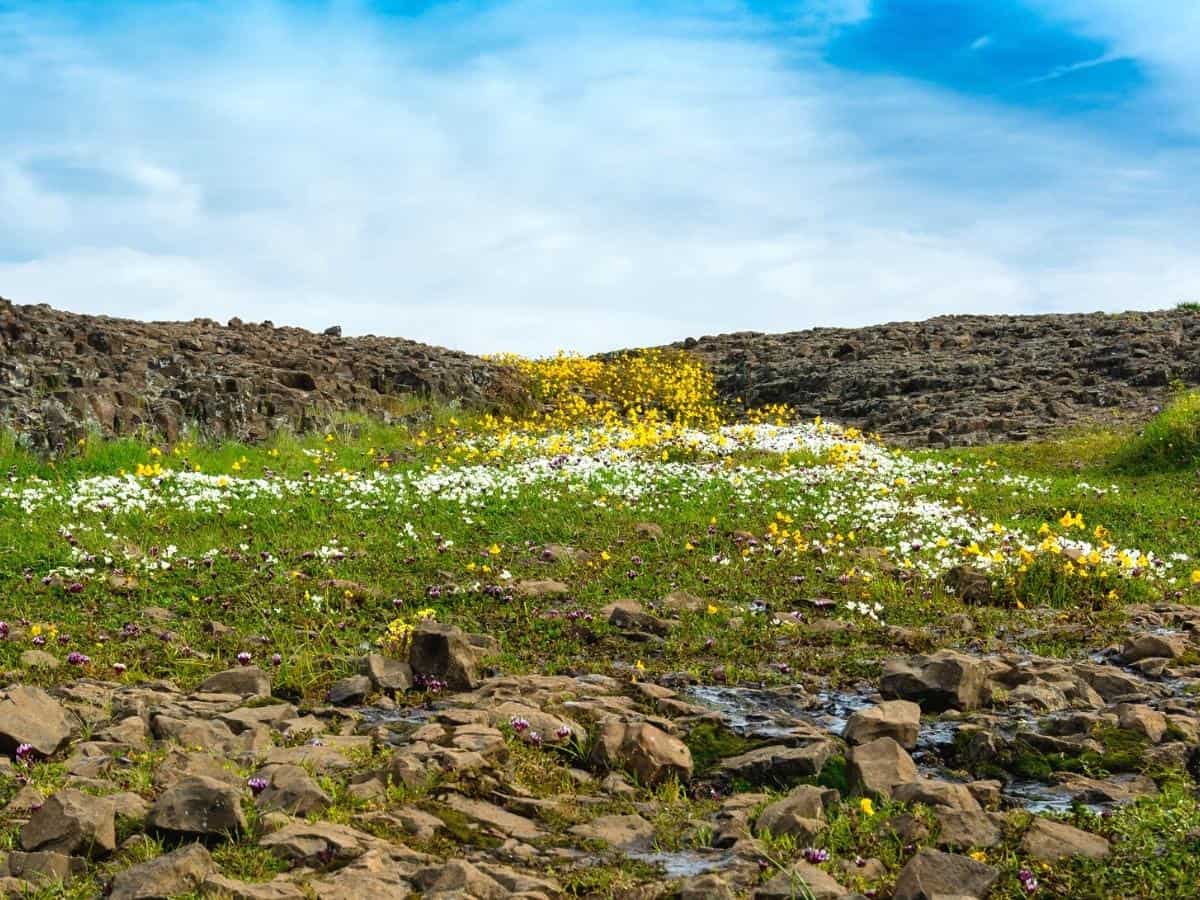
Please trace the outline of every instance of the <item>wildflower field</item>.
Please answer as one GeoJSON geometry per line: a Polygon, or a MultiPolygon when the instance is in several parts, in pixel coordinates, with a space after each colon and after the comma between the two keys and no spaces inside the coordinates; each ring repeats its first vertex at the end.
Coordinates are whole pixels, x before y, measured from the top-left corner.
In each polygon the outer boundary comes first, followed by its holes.
{"type": "MultiPolygon", "coordinates": [[[[796,420],[787,409],[721,409],[706,371],[686,357],[647,353],[609,359],[502,360],[531,385],[528,408],[488,413],[415,402],[402,425],[347,418],[320,435],[280,435],[260,445],[89,439],[56,458],[37,458],[10,440],[0,451],[0,660],[7,682],[59,690],[90,682],[127,687],[168,681],[185,692],[220,670],[256,666],[269,673],[273,697],[303,710],[328,707],[330,688],[358,674],[366,654],[403,659],[415,629],[434,621],[495,639],[482,668],[506,676],[605,676],[622,685],[698,685],[835,692],[877,680],[886,660],[950,647],[981,657],[1012,654],[1078,663],[1128,638],[1131,610],[1200,602],[1200,479],[1189,464],[1124,466],[1129,432],[1088,432],[1047,443],[939,451],[900,450],[832,422],[796,420]],[[611,605],[637,601],[624,620],[611,605]]],[[[1079,806],[1061,815],[1112,842],[1110,856],[1034,863],[1009,837],[972,854],[1001,872],[991,896],[1194,896],[1200,817],[1188,768],[1147,765],[1159,791],[1099,815],[1079,806]]],[[[654,827],[653,848],[703,851],[714,835],[704,818],[749,785],[636,784],[627,796],[565,774],[577,759],[535,746],[572,737],[572,729],[531,742],[525,718],[500,727],[511,753],[509,777],[533,797],[585,796],[573,815],[544,815],[548,844],[594,815],[638,811],[654,827]]],[[[856,889],[887,897],[902,865],[929,837],[899,838],[885,823],[909,810],[901,801],[845,797],[807,847],[788,836],[758,835],[759,883],[804,861],[856,889]],[[868,857],[879,865],[860,874],[843,864],[868,857]]],[[[525,862],[565,893],[614,896],[641,883],[672,883],[653,862],[599,851],[590,866],[547,853],[525,862]]],[[[433,796],[454,778],[360,798],[346,773],[314,772],[331,802],[309,818],[353,825],[388,807],[433,796]]],[[[256,819],[212,853],[222,873],[250,883],[278,878],[286,868],[256,843],[268,828],[256,819]]],[[[0,806],[31,785],[46,796],[78,775],[63,758],[34,756],[0,770],[0,806]]],[[[149,840],[117,852],[74,883],[29,896],[93,896],[114,872],[172,849],[171,840],[151,830],[149,840]]],[[[152,773],[166,751],[155,746],[109,777],[112,786],[154,800],[152,773]]],[[[432,677],[381,703],[379,709],[430,708],[449,693],[432,677]]],[[[378,747],[353,760],[355,772],[380,765],[378,747]]],[[[447,854],[446,834],[410,845],[447,854]]],[[[707,748],[692,728],[689,746],[699,768],[707,748]]],[[[1171,665],[1195,666],[1200,654],[1190,645],[1171,665]]],[[[16,819],[0,840],[18,849],[21,824],[16,819]]],[[[762,806],[790,785],[770,784],[762,806]]],[[[1087,774],[1111,775],[1102,758],[1087,774]]],[[[358,706],[370,708],[380,692],[371,690],[358,706]]]]}

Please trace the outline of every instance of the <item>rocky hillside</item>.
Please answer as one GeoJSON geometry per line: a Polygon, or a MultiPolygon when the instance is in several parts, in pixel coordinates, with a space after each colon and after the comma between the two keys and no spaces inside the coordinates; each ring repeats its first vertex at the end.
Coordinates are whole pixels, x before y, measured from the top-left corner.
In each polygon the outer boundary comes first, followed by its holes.
{"type": "Polygon", "coordinates": [[[205,318],[173,323],[150,323],[61,312],[44,305],[17,305],[0,298],[0,422],[16,429],[32,446],[59,447],[96,425],[107,435],[124,435],[146,426],[173,438],[186,425],[196,425],[213,434],[253,440],[283,426],[301,430],[322,426],[333,412],[349,410],[387,416],[399,398],[416,392],[482,403],[502,396],[510,389],[504,371],[476,357],[397,338],[367,337],[343,338],[335,327],[323,334],[232,320],[226,326],[205,318]]]}
{"type": "Polygon", "coordinates": [[[675,345],[699,355],[716,371],[720,393],[727,399],[741,398],[748,406],[787,402],[805,413],[879,432],[902,443],[944,445],[1016,439],[1079,423],[1146,417],[1161,402],[1171,383],[1200,384],[1200,314],[1183,310],[1170,311],[1028,316],[952,316],[854,329],[823,328],[780,334],[740,333],[689,339],[675,345]]]}

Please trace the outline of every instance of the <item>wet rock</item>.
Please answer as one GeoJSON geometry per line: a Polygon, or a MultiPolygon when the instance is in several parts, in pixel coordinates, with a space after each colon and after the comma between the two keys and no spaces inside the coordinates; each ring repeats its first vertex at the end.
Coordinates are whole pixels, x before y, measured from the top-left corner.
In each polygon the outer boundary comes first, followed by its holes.
{"type": "Polygon", "coordinates": [[[935,900],[938,896],[955,897],[984,898],[999,876],[999,871],[995,868],[967,857],[931,849],[923,849],[912,858],[900,872],[894,889],[893,900],[935,900]]]}
{"type": "Polygon", "coordinates": [[[210,876],[217,872],[217,867],[206,849],[199,844],[191,844],[120,872],[114,878],[109,900],[158,900],[195,890],[210,876]]]}
{"type": "Polygon", "coordinates": [[[849,717],[844,732],[845,739],[852,744],[863,744],[880,737],[889,737],[908,750],[916,746],[920,723],[920,705],[906,700],[893,700],[884,702],[868,709],[855,712],[849,717]]]}
{"type": "Polygon", "coordinates": [[[258,697],[269,697],[271,693],[271,683],[269,675],[256,666],[240,666],[214,674],[205,680],[197,687],[197,693],[230,694],[258,697]]]}
{"type": "Polygon", "coordinates": [[[408,662],[391,659],[376,653],[365,656],[361,665],[362,674],[366,675],[377,690],[399,694],[412,688],[412,669],[408,662]]]}
{"type": "Polygon", "coordinates": [[[675,777],[683,781],[690,779],[693,769],[692,757],[689,749],[682,741],[645,722],[610,721],[603,726],[593,753],[593,762],[605,767],[625,770],[633,774],[641,784],[649,786],[657,785],[669,777],[675,777]]]}
{"type": "Polygon", "coordinates": [[[331,685],[328,696],[330,703],[335,706],[359,705],[364,702],[372,688],[372,681],[367,675],[355,675],[338,680],[331,685]]]}
{"type": "Polygon", "coordinates": [[[268,783],[256,799],[256,805],[263,811],[280,811],[292,816],[305,817],[322,812],[332,803],[331,799],[304,768],[293,765],[280,765],[264,773],[268,783]]]}
{"type": "Polygon", "coordinates": [[[1148,706],[1139,704],[1122,703],[1117,705],[1115,710],[1118,716],[1118,724],[1121,729],[1131,731],[1145,737],[1152,743],[1157,743],[1161,741],[1167,730],[1167,720],[1164,715],[1148,706]]]}
{"type": "Polygon", "coordinates": [[[51,756],[64,746],[71,736],[72,724],[66,711],[60,703],[40,688],[28,686],[15,686],[0,691],[0,750],[12,754],[20,744],[29,744],[40,756],[51,756]]]}
{"type": "Polygon", "coordinates": [[[227,783],[203,776],[190,776],[180,780],[166,790],[154,803],[147,817],[147,825],[152,829],[188,836],[223,836],[243,831],[247,825],[241,806],[241,792],[227,783]]]}
{"type": "Polygon", "coordinates": [[[426,621],[418,625],[413,635],[410,650],[409,663],[414,674],[439,679],[452,690],[464,691],[473,690],[479,686],[480,678],[477,668],[476,653],[466,634],[455,626],[426,621]]]}
{"type": "Polygon", "coordinates": [[[717,874],[707,874],[686,879],[678,886],[678,900],[736,900],[736,895],[733,889],[724,878],[717,874]]]}
{"type": "Polygon", "coordinates": [[[837,747],[832,741],[818,740],[795,747],[780,745],[772,745],[755,749],[739,755],[721,760],[718,766],[719,773],[726,777],[743,779],[753,784],[785,784],[797,778],[818,775],[837,747]]]}
{"type": "Polygon", "coordinates": [[[20,831],[20,843],[24,850],[53,852],[73,856],[105,857],[116,848],[115,809],[111,801],[106,798],[93,796],[71,788],[62,788],[53,794],[30,818],[20,831]]]}
{"type": "Polygon", "coordinates": [[[811,900],[830,900],[847,896],[848,891],[831,876],[819,868],[804,862],[797,862],[787,870],[778,874],[756,889],[753,896],[756,900],[792,900],[797,897],[813,898],[811,900]]]}
{"type": "Polygon", "coordinates": [[[890,660],[884,664],[880,690],[885,698],[909,700],[918,703],[925,712],[942,712],[949,709],[969,711],[978,708],[983,701],[987,675],[987,668],[980,660],[952,650],[941,650],[932,655],[890,660]]]}
{"type": "Polygon", "coordinates": [[[1159,792],[1154,780],[1145,775],[1135,774],[1120,775],[1104,779],[1097,779],[1075,774],[1063,774],[1055,778],[1056,783],[1075,800],[1082,803],[1100,804],[1129,802],[1143,796],[1152,796],[1159,792]]]}
{"type": "Polygon", "coordinates": [[[1146,633],[1129,637],[1121,650],[1122,659],[1128,664],[1148,659],[1162,659],[1173,660],[1183,655],[1187,648],[1187,644],[1183,636],[1146,633]]]}
{"type": "Polygon", "coordinates": [[[1023,851],[1035,860],[1051,862],[1068,857],[1084,857],[1090,859],[1101,859],[1109,855],[1111,844],[1104,838],[1063,823],[1037,817],[1023,837],[1021,845],[1023,851]]]}
{"type": "Polygon", "coordinates": [[[917,781],[919,777],[917,767],[909,754],[894,739],[883,737],[851,748],[847,756],[847,780],[851,792],[877,798],[891,797],[894,788],[899,785],[917,781]]]}

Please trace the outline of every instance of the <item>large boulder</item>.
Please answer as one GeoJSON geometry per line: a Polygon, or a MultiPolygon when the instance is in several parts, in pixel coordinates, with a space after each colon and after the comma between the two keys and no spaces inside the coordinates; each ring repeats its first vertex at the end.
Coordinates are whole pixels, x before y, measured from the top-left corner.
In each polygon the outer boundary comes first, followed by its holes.
{"type": "Polygon", "coordinates": [[[907,863],[898,876],[893,895],[893,900],[934,900],[939,897],[974,898],[985,898],[1000,874],[996,868],[968,857],[926,848],[920,851],[907,863]]]}
{"type": "Polygon", "coordinates": [[[36,811],[22,828],[20,834],[21,846],[28,851],[46,851],[75,856],[104,857],[112,852],[116,845],[115,822],[115,806],[111,800],[87,794],[72,788],[62,788],[53,795],[36,811]]]}
{"type": "Polygon", "coordinates": [[[882,737],[851,748],[847,756],[847,780],[851,792],[877,798],[890,798],[896,786],[919,780],[919,774],[916,766],[910,755],[892,738],[882,737]]]}
{"type": "Polygon", "coordinates": [[[667,734],[650,723],[642,722],[630,723],[614,720],[604,724],[594,750],[594,762],[609,768],[628,770],[644,785],[653,786],[672,776],[685,781],[692,777],[693,761],[689,748],[681,741],[667,734]]]}
{"type": "Polygon", "coordinates": [[[228,694],[235,694],[244,696],[267,697],[271,696],[271,681],[268,674],[256,666],[241,666],[216,673],[205,680],[197,687],[197,693],[228,694]]]}
{"type": "Polygon", "coordinates": [[[1070,857],[1082,857],[1095,860],[1107,857],[1111,849],[1109,841],[1102,837],[1060,822],[1037,817],[1024,835],[1021,846],[1023,851],[1032,858],[1040,861],[1051,862],[1070,857]]]}
{"type": "Polygon", "coordinates": [[[862,744],[880,737],[889,737],[908,750],[916,746],[920,725],[920,705],[907,700],[890,700],[852,714],[847,721],[843,734],[848,743],[862,744]]]}
{"type": "Polygon", "coordinates": [[[885,698],[909,700],[918,703],[925,712],[942,712],[949,709],[970,710],[978,708],[984,700],[988,669],[981,660],[952,650],[942,650],[930,655],[920,655],[909,658],[888,660],[884,666],[879,690],[885,698]]]}
{"type": "Polygon", "coordinates": [[[467,635],[455,626],[429,621],[425,621],[418,625],[412,637],[409,658],[409,664],[413,674],[427,678],[436,678],[452,690],[466,691],[478,688],[481,682],[478,670],[477,651],[467,635]]]}
{"type": "Polygon", "coordinates": [[[202,885],[208,877],[217,873],[217,867],[209,853],[202,845],[193,843],[118,873],[113,881],[109,900],[160,900],[194,891],[202,885]]]}
{"type": "Polygon", "coordinates": [[[0,691],[0,751],[13,753],[19,745],[27,744],[42,756],[50,756],[63,747],[71,736],[72,724],[65,709],[52,697],[40,688],[28,686],[13,686],[0,691]]]}
{"type": "Polygon", "coordinates": [[[760,835],[768,832],[773,835],[791,835],[804,844],[811,843],[814,837],[825,828],[825,804],[837,799],[837,792],[808,785],[801,785],[782,798],[765,807],[755,821],[755,834],[760,835]]]}
{"type": "Polygon", "coordinates": [[[331,799],[304,768],[296,765],[285,764],[274,767],[264,775],[267,785],[257,797],[257,807],[263,811],[280,811],[292,816],[303,817],[322,812],[332,803],[331,799]]]}
{"type": "Polygon", "coordinates": [[[223,836],[243,831],[247,824],[241,805],[241,791],[225,782],[204,776],[190,776],[177,782],[166,790],[153,805],[147,817],[147,825],[153,829],[181,835],[198,836],[223,836]]]}

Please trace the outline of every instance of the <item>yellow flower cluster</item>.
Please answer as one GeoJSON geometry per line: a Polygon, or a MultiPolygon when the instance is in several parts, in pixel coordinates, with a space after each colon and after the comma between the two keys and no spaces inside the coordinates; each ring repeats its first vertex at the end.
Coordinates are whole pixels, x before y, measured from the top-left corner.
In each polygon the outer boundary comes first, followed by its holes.
{"type": "Polygon", "coordinates": [[[493,361],[511,368],[525,380],[531,397],[544,410],[534,421],[547,427],[562,428],[591,424],[610,424],[617,420],[647,423],[670,423],[681,426],[715,428],[722,423],[712,374],[699,360],[683,352],[649,349],[628,352],[605,358],[590,358],[563,353],[547,358],[531,359],[509,354],[492,357],[493,361]]]}

